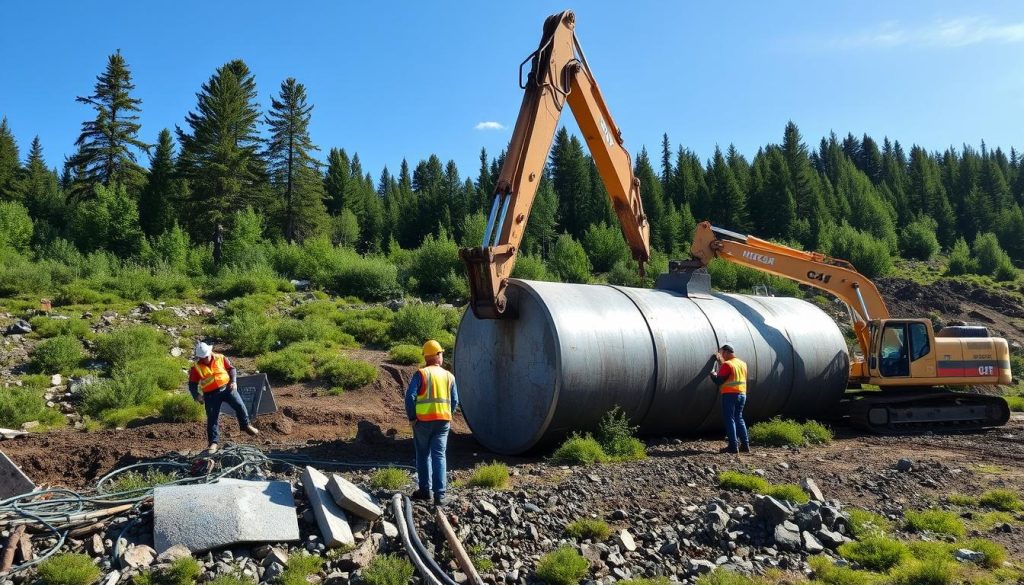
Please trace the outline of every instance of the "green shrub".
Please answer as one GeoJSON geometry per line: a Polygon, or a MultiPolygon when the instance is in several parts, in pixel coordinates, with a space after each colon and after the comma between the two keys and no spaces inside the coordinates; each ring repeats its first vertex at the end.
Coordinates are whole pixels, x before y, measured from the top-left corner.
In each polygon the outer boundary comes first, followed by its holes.
{"type": "Polygon", "coordinates": [[[259,356],[256,360],[256,366],[259,371],[266,372],[272,379],[294,382],[315,378],[317,372],[315,360],[323,359],[322,355],[326,350],[318,344],[307,342],[288,346],[278,351],[272,352],[259,356]]]}
{"type": "Polygon", "coordinates": [[[166,327],[175,326],[179,324],[181,320],[174,312],[168,309],[161,309],[151,313],[149,316],[149,322],[154,325],[166,327]]]}
{"type": "Polygon", "coordinates": [[[97,417],[110,410],[137,407],[146,407],[151,412],[155,412],[158,405],[154,402],[159,399],[160,392],[153,380],[136,374],[116,374],[110,379],[105,379],[93,384],[88,385],[83,391],[83,399],[81,409],[84,414],[97,417]]]}
{"type": "Polygon", "coordinates": [[[1007,396],[1004,397],[1007,402],[1011,412],[1024,412],[1024,396],[1007,396]]]}
{"type": "Polygon", "coordinates": [[[790,420],[777,417],[767,421],[753,425],[749,430],[750,441],[755,444],[775,447],[790,446],[803,446],[809,444],[827,444],[831,442],[833,437],[832,432],[826,427],[815,421],[809,421],[803,424],[790,420]]]}
{"type": "MultiPolygon", "coordinates": [[[[116,296],[108,293],[101,293],[95,290],[84,282],[79,281],[74,283],[60,287],[53,301],[55,306],[63,306],[81,304],[109,304],[116,301],[116,296]]],[[[2,292],[2,287],[0,287],[0,292],[2,292]]]]}
{"type": "Polygon", "coordinates": [[[978,505],[978,499],[974,497],[957,493],[951,493],[946,498],[947,502],[953,505],[968,507],[970,507],[978,505]]]}
{"type": "Polygon", "coordinates": [[[928,261],[939,251],[940,245],[936,235],[937,223],[929,217],[925,216],[912,222],[903,228],[899,236],[899,246],[903,257],[928,261]]]}
{"type": "Polygon", "coordinates": [[[409,484],[410,480],[410,475],[406,470],[398,468],[390,467],[389,468],[379,469],[372,475],[370,484],[373,489],[381,489],[393,491],[409,484]]]}
{"type": "MultiPolygon", "coordinates": [[[[414,344],[421,344],[430,339],[438,339],[444,337],[447,332],[444,313],[436,308],[425,304],[410,304],[401,308],[395,315],[390,327],[390,336],[395,342],[414,344]]],[[[450,346],[446,346],[442,342],[442,347],[446,350],[451,350],[450,346]]]]}
{"type": "Polygon", "coordinates": [[[804,492],[800,486],[793,484],[782,484],[778,485],[771,485],[763,494],[782,500],[786,500],[798,503],[805,503],[809,501],[809,496],[804,492]]]}
{"type": "Polygon", "coordinates": [[[337,294],[341,296],[353,296],[369,301],[380,301],[401,296],[402,290],[398,282],[398,271],[396,267],[385,259],[380,257],[361,257],[353,251],[342,250],[343,258],[336,267],[330,281],[330,287],[337,294]]]}
{"type": "Polygon", "coordinates": [[[183,423],[184,422],[195,422],[204,420],[205,416],[205,408],[188,394],[174,394],[164,399],[161,405],[160,412],[160,416],[162,420],[169,422],[183,423]]]}
{"type": "Polygon", "coordinates": [[[558,549],[541,557],[536,566],[535,573],[537,578],[550,585],[577,585],[587,575],[590,563],[573,548],[569,546],[563,546],[558,549]]]}
{"type": "Polygon", "coordinates": [[[199,562],[190,556],[178,559],[165,568],[152,571],[146,571],[134,576],[132,580],[133,585],[195,585],[197,579],[202,572],[202,567],[199,562]]]}
{"type": "Polygon", "coordinates": [[[47,407],[45,398],[40,390],[31,388],[10,388],[8,389],[0,389],[0,427],[16,429],[26,422],[37,421],[46,427],[57,426],[64,423],[65,419],[59,411],[47,407]]]}
{"type": "Polygon", "coordinates": [[[977,272],[977,263],[972,259],[970,248],[967,243],[962,237],[956,240],[949,254],[949,259],[947,269],[947,274],[952,275],[962,275],[977,272]]]}
{"type": "Polygon", "coordinates": [[[102,574],[100,568],[93,563],[91,558],[84,554],[73,554],[65,553],[56,555],[40,563],[37,570],[39,579],[48,585],[90,585],[98,580],[102,574]]]}
{"type": "Polygon", "coordinates": [[[458,244],[443,232],[438,236],[428,235],[419,248],[415,252],[415,257],[409,268],[410,275],[416,280],[416,292],[422,295],[438,295],[448,298],[456,298],[460,291],[453,289],[454,280],[449,279],[449,275],[455,275],[456,279],[465,281],[465,274],[463,266],[458,254],[458,244]]]}
{"type": "Polygon", "coordinates": [[[824,583],[828,585],[871,585],[875,580],[871,574],[848,567],[842,567],[835,565],[831,558],[819,555],[808,558],[808,562],[814,571],[814,581],[824,583]]]}
{"type": "Polygon", "coordinates": [[[956,547],[950,543],[935,541],[915,541],[909,543],[909,548],[911,556],[916,559],[921,560],[935,561],[939,562],[952,559],[956,547]]]}
{"type": "Polygon", "coordinates": [[[567,234],[562,234],[557,239],[549,258],[549,268],[562,282],[579,283],[586,283],[590,281],[592,266],[582,245],[567,234]]]}
{"type": "Polygon", "coordinates": [[[475,467],[472,475],[467,484],[472,486],[485,487],[499,489],[503,488],[508,484],[509,478],[509,470],[506,464],[494,461],[490,464],[480,464],[475,467]]]}
{"type": "Polygon", "coordinates": [[[235,575],[220,575],[208,583],[211,585],[252,585],[252,580],[248,578],[235,575]]]}
{"type": "Polygon", "coordinates": [[[276,325],[272,319],[262,312],[253,312],[251,313],[240,313],[229,318],[222,329],[222,335],[232,346],[235,350],[244,355],[258,355],[269,351],[276,341],[275,329],[276,325]]]}
{"type": "Polygon", "coordinates": [[[405,365],[421,365],[425,364],[422,354],[422,348],[417,346],[408,344],[400,344],[392,347],[389,352],[389,360],[396,364],[405,365]]]}
{"type": "Polygon", "coordinates": [[[367,385],[376,380],[378,372],[376,366],[368,363],[349,359],[342,356],[337,356],[322,364],[319,370],[320,376],[335,386],[347,390],[353,390],[367,385]]]}
{"type": "Polygon", "coordinates": [[[646,457],[645,445],[633,436],[637,428],[630,425],[624,412],[617,406],[603,416],[598,428],[596,438],[603,450],[610,458],[620,461],[642,459],[646,457]]]}
{"type": "Polygon", "coordinates": [[[771,484],[763,478],[755,475],[745,474],[734,471],[728,470],[720,473],[718,477],[719,487],[726,489],[733,489],[761,494],[767,491],[771,484]]]}
{"type": "Polygon", "coordinates": [[[598,224],[592,224],[584,233],[582,244],[587,256],[593,264],[593,271],[601,273],[609,271],[618,261],[628,261],[630,257],[630,252],[620,228],[616,225],[610,225],[602,221],[598,224]]]}
{"type": "Polygon", "coordinates": [[[403,557],[389,554],[375,557],[362,573],[362,580],[369,585],[405,585],[411,581],[415,571],[411,563],[403,557]]]}
{"type": "Polygon", "coordinates": [[[541,258],[527,254],[522,254],[517,257],[511,276],[519,279],[537,281],[550,281],[555,279],[548,271],[546,266],[541,258]]]}
{"type": "Polygon", "coordinates": [[[114,374],[132,375],[151,380],[158,388],[168,391],[180,388],[186,380],[182,361],[169,356],[161,356],[138,359],[123,363],[112,370],[114,374]]]}
{"type": "Polygon", "coordinates": [[[1010,512],[1021,510],[1023,506],[1020,497],[1016,491],[1004,489],[996,489],[987,491],[981,495],[977,502],[983,506],[988,507],[1003,511],[1010,512]]]}
{"type": "Polygon", "coordinates": [[[389,330],[391,326],[390,321],[382,321],[367,317],[359,317],[357,318],[344,320],[340,325],[342,330],[361,343],[369,346],[386,347],[390,342],[389,330]]]}
{"type": "Polygon", "coordinates": [[[1007,553],[1003,546],[990,540],[977,538],[968,540],[962,544],[963,548],[982,553],[984,557],[978,564],[991,569],[1001,567],[1006,559],[1007,553]]]}
{"type": "Polygon", "coordinates": [[[858,541],[844,544],[839,547],[838,551],[843,558],[871,570],[884,572],[894,567],[909,557],[910,552],[907,546],[900,541],[878,536],[870,536],[858,541]]]}
{"type": "Polygon", "coordinates": [[[319,573],[324,563],[324,559],[319,556],[302,554],[289,557],[286,569],[280,577],[281,585],[309,585],[307,577],[319,573]]]}
{"type": "Polygon", "coordinates": [[[972,247],[972,251],[977,261],[978,273],[986,275],[995,275],[998,268],[1002,265],[1009,265],[1012,269],[1012,263],[1006,253],[1000,246],[996,235],[990,232],[977,234],[972,247]]]}
{"type": "Polygon", "coordinates": [[[595,463],[604,463],[609,459],[598,442],[590,434],[582,435],[574,433],[554,452],[553,458],[556,462],[573,465],[587,465],[595,463]]]}
{"type": "Polygon", "coordinates": [[[852,536],[858,539],[875,536],[878,537],[883,536],[891,530],[891,526],[888,520],[880,515],[869,511],[857,508],[852,508],[848,510],[850,528],[852,536]]]}
{"type": "Polygon", "coordinates": [[[209,284],[209,296],[213,299],[227,299],[256,294],[273,294],[277,292],[293,292],[294,288],[289,281],[279,277],[273,270],[265,266],[258,266],[250,269],[229,267],[222,270],[217,275],[209,284]]]}
{"type": "Polygon", "coordinates": [[[925,531],[940,534],[946,534],[962,538],[965,532],[964,522],[955,513],[941,510],[924,510],[919,512],[915,511],[906,511],[905,516],[907,529],[917,532],[925,531]]]}
{"type": "Polygon", "coordinates": [[[112,368],[116,369],[131,361],[165,356],[168,350],[168,342],[166,336],[157,330],[147,326],[132,326],[115,330],[110,333],[98,336],[96,340],[96,353],[99,358],[111,364],[112,368]]]}
{"type": "Polygon", "coordinates": [[[35,333],[42,338],[49,338],[57,336],[71,336],[81,339],[87,337],[91,334],[90,324],[88,320],[77,318],[60,319],[52,317],[39,316],[31,319],[31,324],[35,333]]]}
{"type": "Polygon", "coordinates": [[[231,317],[251,313],[265,313],[272,309],[276,303],[277,297],[272,294],[254,294],[231,299],[224,306],[223,313],[224,317],[231,317]]]}
{"type": "Polygon", "coordinates": [[[566,526],[565,530],[568,535],[574,538],[581,539],[589,539],[595,542],[606,540],[611,535],[611,530],[607,522],[599,519],[587,518],[582,518],[573,522],[566,526]]]}
{"type": "Polygon", "coordinates": [[[886,275],[892,268],[892,259],[888,242],[871,234],[844,224],[833,227],[821,235],[824,241],[823,252],[833,257],[847,260],[853,264],[860,273],[869,278],[873,278],[886,275]]]}
{"type": "Polygon", "coordinates": [[[817,421],[807,421],[802,424],[802,430],[806,443],[814,445],[829,444],[833,441],[834,436],[831,430],[817,421]]]}
{"type": "Polygon", "coordinates": [[[277,324],[275,332],[276,338],[284,345],[302,341],[328,341],[350,346],[356,345],[355,340],[352,336],[342,331],[332,322],[325,317],[311,316],[301,320],[291,319],[282,320],[277,324]]]}
{"type": "Polygon", "coordinates": [[[32,367],[34,371],[42,373],[66,373],[77,367],[84,357],[83,347],[80,341],[74,337],[66,335],[60,335],[44,341],[38,345],[32,355],[32,367]]]}
{"type": "Polygon", "coordinates": [[[954,583],[958,573],[958,566],[953,561],[919,561],[915,559],[909,559],[894,569],[890,575],[890,582],[894,585],[946,585],[954,583]]]}

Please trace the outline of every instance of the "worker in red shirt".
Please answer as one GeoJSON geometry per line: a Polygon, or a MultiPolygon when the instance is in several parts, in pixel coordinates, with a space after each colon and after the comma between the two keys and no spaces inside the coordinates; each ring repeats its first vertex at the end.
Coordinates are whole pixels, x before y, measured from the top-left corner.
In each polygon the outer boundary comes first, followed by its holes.
{"type": "Polygon", "coordinates": [[[250,424],[248,412],[237,391],[236,370],[225,355],[214,353],[210,344],[198,342],[193,350],[197,359],[189,373],[189,390],[195,400],[204,404],[207,418],[208,451],[212,454],[218,450],[220,433],[219,428],[219,417],[222,403],[227,402],[236,413],[240,429],[253,436],[259,435],[258,430],[250,424]]]}
{"type": "Polygon", "coordinates": [[[711,374],[713,381],[719,385],[724,426],[728,437],[728,446],[720,451],[729,453],[750,452],[747,428],[743,416],[743,411],[746,401],[747,379],[747,364],[735,356],[734,351],[731,345],[725,344],[713,355],[717,363],[711,374]]]}

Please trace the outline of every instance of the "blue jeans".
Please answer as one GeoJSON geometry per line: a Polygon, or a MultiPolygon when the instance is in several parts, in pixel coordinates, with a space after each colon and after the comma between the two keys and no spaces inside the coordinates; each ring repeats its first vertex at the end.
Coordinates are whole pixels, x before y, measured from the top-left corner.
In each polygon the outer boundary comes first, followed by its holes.
{"type": "Polygon", "coordinates": [[[434,498],[440,498],[444,496],[446,489],[446,445],[451,423],[447,421],[418,421],[414,426],[413,435],[418,483],[419,489],[425,492],[433,491],[434,498]]]}
{"type": "Polygon", "coordinates": [[[207,429],[208,443],[219,443],[220,436],[219,421],[220,412],[222,403],[227,402],[236,414],[241,429],[249,425],[249,417],[246,408],[237,391],[230,390],[230,385],[226,385],[214,391],[203,394],[205,410],[207,419],[207,429]]]}
{"type": "Polygon", "coordinates": [[[722,411],[724,424],[728,439],[728,448],[731,450],[738,450],[737,437],[741,444],[747,445],[749,442],[747,430],[743,417],[743,411],[746,400],[746,394],[721,394],[722,411]]]}

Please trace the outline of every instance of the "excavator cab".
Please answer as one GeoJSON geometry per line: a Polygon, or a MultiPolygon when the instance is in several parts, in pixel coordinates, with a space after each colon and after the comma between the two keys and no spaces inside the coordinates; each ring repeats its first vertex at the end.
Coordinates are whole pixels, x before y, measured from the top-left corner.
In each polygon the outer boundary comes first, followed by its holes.
{"type": "Polygon", "coordinates": [[[934,346],[931,323],[927,320],[913,319],[888,319],[873,323],[871,327],[871,337],[873,341],[872,355],[869,359],[869,370],[872,376],[889,379],[928,376],[934,376],[934,357],[931,353],[934,346]]]}

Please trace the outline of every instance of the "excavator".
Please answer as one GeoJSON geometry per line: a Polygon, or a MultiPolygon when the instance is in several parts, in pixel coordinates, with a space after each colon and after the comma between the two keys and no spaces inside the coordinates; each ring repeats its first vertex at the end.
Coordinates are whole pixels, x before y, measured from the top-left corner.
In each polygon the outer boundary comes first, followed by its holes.
{"type": "MultiPolygon", "coordinates": [[[[697,228],[691,249],[691,260],[670,262],[670,272],[677,276],[703,270],[715,257],[786,278],[832,293],[850,307],[861,355],[851,358],[849,388],[877,385],[883,392],[864,392],[844,405],[852,421],[881,432],[901,432],[950,427],[961,429],[983,428],[1007,423],[1010,409],[1000,397],[947,391],[942,387],[1008,384],[1011,380],[1008,343],[1003,339],[991,337],[985,328],[946,328],[936,334],[929,319],[891,319],[885,303],[874,284],[849,263],[814,252],[806,252],[715,227],[704,221],[697,228]]],[[[503,167],[498,179],[481,246],[459,250],[469,276],[471,310],[478,319],[516,319],[515,310],[509,307],[506,296],[508,284],[558,122],[565,105],[572,110],[605,185],[627,243],[641,271],[650,258],[649,225],[643,209],[638,178],[633,175],[631,158],[575,35],[575,14],[570,10],[547,17],[538,48],[520,64],[520,86],[525,92],[503,167]],[[523,83],[522,72],[528,62],[532,66],[523,83]]]]}
{"type": "Polygon", "coordinates": [[[852,421],[875,431],[901,432],[941,428],[972,429],[1003,425],[1009,420],[1010,412],[1006,401],[997,396],[949,391],[945,387],[1010,385],[1012,379],[1007,340],[991,336],[985,327],[945,327],[936,334],[930,319],[893,319],[876,285],[846,261],[829,257],[817,252],[808,252],[712,226],[708,221],[697,225],[690,250],[691,260],[671,263],[670,271],[687,272],[703,268],[716,258],[795,281],[831,294],[846,304],[853,319],[853,328],[861,354],[851,357],[848,388],[858,389],[868,385],[877,386],[882,392],[862,392],[842,404],[852,421]]]}

